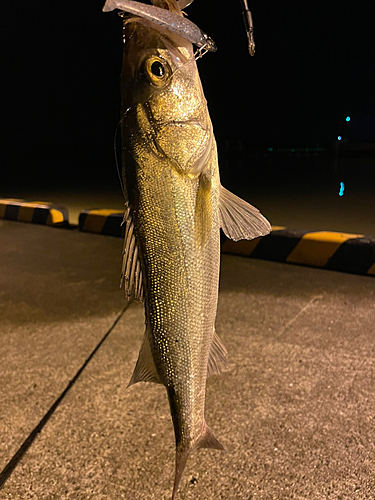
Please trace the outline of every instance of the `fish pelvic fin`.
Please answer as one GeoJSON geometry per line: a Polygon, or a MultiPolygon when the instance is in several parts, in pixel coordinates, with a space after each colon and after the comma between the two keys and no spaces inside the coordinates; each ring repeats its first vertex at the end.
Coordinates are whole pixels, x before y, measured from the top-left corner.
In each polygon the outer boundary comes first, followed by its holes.
{"type": "Polygon", "coordinates": [[[143,339],[138,358],[136,365],[128,386],[129,387],[136,383],[141,382],[152,382],[161,384],[162,383],[160,379],[153,359],[149,342],[148,337],[146,332],[143,339]]]}
{"type": "Polygon", "coordinates": [[[220,204],[219,206],[221,227],[227,237],[235,241],[243,239],[251,240],[255,238],[269,234],[272,228],[269,222],[259,211],[259,210],[221,186],[220,187],[220,204]]]}

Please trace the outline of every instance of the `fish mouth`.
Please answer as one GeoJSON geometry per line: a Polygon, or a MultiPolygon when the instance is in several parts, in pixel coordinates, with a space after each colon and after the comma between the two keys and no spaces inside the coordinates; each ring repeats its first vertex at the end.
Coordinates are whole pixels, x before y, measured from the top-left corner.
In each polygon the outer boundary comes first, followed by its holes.
{"type": "Polygon", "coordinates": [[[210,123],[205,126],[202,122],[196,119],[190,119],[188,120],[173,120],[162,126],[159,126],[156,135],[156,142],[159,149],[176,165],[178,170],[182,173],[197,175],[201,173],[208,159],[212,143],[212,127],[210,123]]]}

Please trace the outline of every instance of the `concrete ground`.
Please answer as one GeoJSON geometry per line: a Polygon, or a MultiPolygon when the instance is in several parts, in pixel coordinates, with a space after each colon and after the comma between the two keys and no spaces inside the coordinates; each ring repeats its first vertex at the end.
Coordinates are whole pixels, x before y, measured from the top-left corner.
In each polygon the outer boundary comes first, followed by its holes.
{"type": "MultiPolygon", "coordinates": [[[[126,389],[136,360],[144,328],[143,306],[133,303],[123,314],[124,298],[118,285],[122,241],[115,238],[18,222],[0,221],[0,360],[0,470],[11,472],[0,493],[0,500],[30,499],[115,500],[119,499],[170,500],[174,465],[174,437],[165,390],[160,386],[142,383],[126,389]],[[42,420],[44,424],[25,454],[22,445],[42,420]],[[72,380],[70,389],[49,418],[42,419],[72,380]],[[108,336],[79,376],[75,377],[104,336],[108,336]],[[5,467],[13,459],[14,470],[5,467]]],[[[225,447],[224,452],[202,450],[190,457],[177,498],[200,500],[375,499],[374,445],[375,441],[375,374],[374,311],[375,289],[374,278],[223,255],[217,329],[229,352],[229,365],[221,375],[212,377],[207,384],[207,422],[225,447]]]]}

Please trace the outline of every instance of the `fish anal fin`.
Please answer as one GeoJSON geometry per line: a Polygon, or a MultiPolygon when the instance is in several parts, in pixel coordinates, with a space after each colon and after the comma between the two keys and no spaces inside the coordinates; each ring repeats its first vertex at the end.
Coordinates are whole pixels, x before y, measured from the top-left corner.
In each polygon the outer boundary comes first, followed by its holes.
{"type": "Polygon", "coordinates": [[[152,382],[161,384],[162,383],[157,372],[154,360],[153,359],[149,342],[148,338],[146,333],[145,333],[141,348],[139,354],[137,362],[132,376],[128,385],[129,387],[136,383],[141,382],[152,382]]]}
{"type": "Polygon", "coordinates": [[[227,365],[227,351],[224,345],[221,340],[214,330],[214,334],[209,355],[207,367],[207,377],[208,377],[214,374],[219,374],[221,370],[220,369],[220,365],[227,365]]]}
{"type": "Polygon", "coordinates": [[[259,211],[259,210],[221,186],[220,187],[220,203],[219,207],[220,213],[221,227],[227,237],[235,241],[243,239],[251,240],[257,237],[269,234],[272,228],[268,221],[259,211]]]}
{"type": "Polygon", "coordinates": [[[224,448],[214,435],[210,428],[205,423],[205,430],[202,436],[196,445],[197,449],[203,449],[201,448],[211,449],[224,450],[224,448]]]}

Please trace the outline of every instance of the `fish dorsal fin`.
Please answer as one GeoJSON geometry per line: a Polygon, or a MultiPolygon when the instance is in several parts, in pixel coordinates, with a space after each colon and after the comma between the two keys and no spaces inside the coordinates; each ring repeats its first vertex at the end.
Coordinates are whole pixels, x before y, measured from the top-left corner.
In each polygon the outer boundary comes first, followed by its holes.
{"type": "Polygon", "coordinates": [[[140,382],[147,382],[162,383],[157,373],[156,367],[153,359],[149,342],[148,337],[146,332],[143,339],[138,358],[134,371],[128,386],[129,387],[134,384],[140,382]]]}
{"type": "Polygon", "coordinates": [[[140,262],[140,258],[135,234],[134,233],[134,224],[132,220],[130,207],[126,207],[126,209],[122,223],[123,225],[125,222],[125,232],[123,248],[123,256],[121,273],[120,288],[123,284],[124,286],[125,295],[128,300],[134,296],[135,300],[143,301],[143,285],[142,280],[143,280],[140,262]]]}
{"type": "Polygon", "coordinates": [[[225,366],[227,363],[227,351],[224,345],[214,330],[213,342],[212,340],[211,349],[209,355],[207,367],[207,377],[208,377],[214,374],[219,374],[221,370],[220,369],[220,364],[225,366]]]}
{"type": "Polygon", "coordinates": [[[272,230],[270,223],[258,210],[220,185],[220,211],[221,227],[227,237],[235,241],[246,239],[250,240],[268,234],[272,230]]]}

